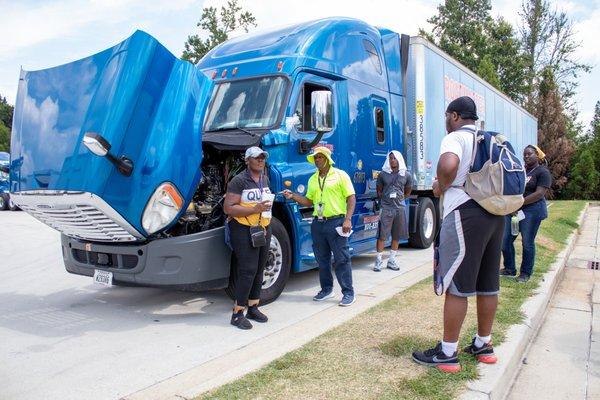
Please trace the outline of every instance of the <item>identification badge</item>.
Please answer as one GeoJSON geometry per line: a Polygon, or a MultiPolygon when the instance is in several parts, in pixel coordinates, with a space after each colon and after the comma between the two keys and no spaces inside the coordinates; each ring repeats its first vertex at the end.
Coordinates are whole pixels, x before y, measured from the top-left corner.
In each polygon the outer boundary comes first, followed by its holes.
{"type": "Polygon", "coordinates": [[[317,215],[319,220],[323,219],[323,210],[324,208],[323,203],[318,203],[317,208],[317,215]]]}
{"type": "Polygon", "coordinates": [[[396,198],[397,198],[397,193],[395,192],[391,192],[393,193],[390,193],[389,197],[393,199],[396,198]]]}

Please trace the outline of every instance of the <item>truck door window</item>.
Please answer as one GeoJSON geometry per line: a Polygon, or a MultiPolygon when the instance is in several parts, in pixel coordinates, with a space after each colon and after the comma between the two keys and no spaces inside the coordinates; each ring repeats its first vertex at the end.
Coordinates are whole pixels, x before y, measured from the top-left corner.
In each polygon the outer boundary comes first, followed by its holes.
{"type": "Polygon", "coordinates": [[[298,121],[295,126],[298,131],[305,132],[314,132],[314,127],[312,126],[311,109],[311,94],[315,91],[322,91],[324,90],[329,91],[331,90],[327,87],[310,83],[305,83],[299,96],[294,114],[298,117],[298,121]]]}
{"type": "Polygon", "coordinates": [[[376,107],[375,110],[375,123],[376,139],[378,144],[382,144],[385,143],[385,120],[384,111],[382,108],[376,107]]]}

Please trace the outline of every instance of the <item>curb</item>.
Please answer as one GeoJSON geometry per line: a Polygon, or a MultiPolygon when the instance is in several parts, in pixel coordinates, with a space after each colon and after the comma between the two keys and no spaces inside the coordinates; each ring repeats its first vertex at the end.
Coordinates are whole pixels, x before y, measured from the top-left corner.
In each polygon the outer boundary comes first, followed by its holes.
{"type": "Polygon", "coordinates": [[[507,396],[519,372],[523,356],[528,350],[543,322],[548,305],[558,285],[562,279],[567,261],[576,243],[584,216],[588,210],[589,204],[587,202],[577,221],[579,228],[569,236],[566,247],[557,256],[555,261],[544,275],[534,295],[524,302],[521,309],[526,319],[520,324],[511,326],[506,335],[506,339],[501,345],[494,349],[500,362],[493,364],[479,365],[480,376],[478,380],[468,382],[466,391],[460,396],[460,400],[478,400],[482,399],[501,400],[507,396]]]}
{"type": "Polygon", "coordinates": [[[318,336],[336,327],[378,304],[411,287],[432,274],[431,262],[426,262],[407,271],[401,275],[386,282],[356,294],[359,300],[351,307],[343,309],[335,305],[294,324],[284,328],[243,347],[226,354],[140,390],[122,397],[121,400],[146,400],[161,399],[178,400],[194,398],[205,392],[228,383],[260,368],[272,361],[302,346],[318,336]]]}

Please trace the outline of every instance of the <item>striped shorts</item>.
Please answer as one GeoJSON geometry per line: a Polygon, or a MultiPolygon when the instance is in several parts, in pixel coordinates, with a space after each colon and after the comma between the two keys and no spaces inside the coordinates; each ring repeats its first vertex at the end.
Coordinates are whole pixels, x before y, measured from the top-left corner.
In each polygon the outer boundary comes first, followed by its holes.
{"type": "Polygon", "coordinates": [[[439,278],[436,287],[436,293],[441,294],[447,290],[450,294],[462,297],[477,295],[496,295],[499,291],[499,268],[504,226],[504,217],[491,214],[484,210],[473,200],[469,200],[448,214],[444,219],[441,226],[438,250],[439,254],[438,267],[439,278]]]}

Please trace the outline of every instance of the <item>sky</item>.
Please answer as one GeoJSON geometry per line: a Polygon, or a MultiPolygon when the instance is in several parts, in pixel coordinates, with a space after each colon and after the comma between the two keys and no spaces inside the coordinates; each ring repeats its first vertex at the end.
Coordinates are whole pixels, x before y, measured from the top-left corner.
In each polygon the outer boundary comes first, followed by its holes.
{"type": "MultiPolygon", "coordinates": [[[[126,38],[139,28],[155,37],[173,53],[180,57],[188,35],[198,33],[197,23],[201,16],[203,7],[214,6],[218,8],[226,4],[226,0],[34,0],[0,0],[0,12],[2,16],[0,26],[0,94],[14,105],[20,68],[27,70],[43,69],[83,58],[112,46],[126,38]]],[[[239,4],[257,18],[258,30],[326,17],[343,16],[358,18],[376,26],[385,27],[400,33],[416,35],[419,28],[430,29],[427,19],[436,13],[439,1],[422,0],[239,0],[239,4]]],[[[581,44],[577,49],[577,59],[593,66],[592,73],[582,75],[576,100],[580,121],[589,126],[595,105],[600,98],[600,46],[595,45],[600,32],[600,0],[567,1],[555,2],[573,21],[577,39],[581,44]]],[[[521,0],[492,0],[492,16],[502,16],[516,27],[521,0]]]]}

